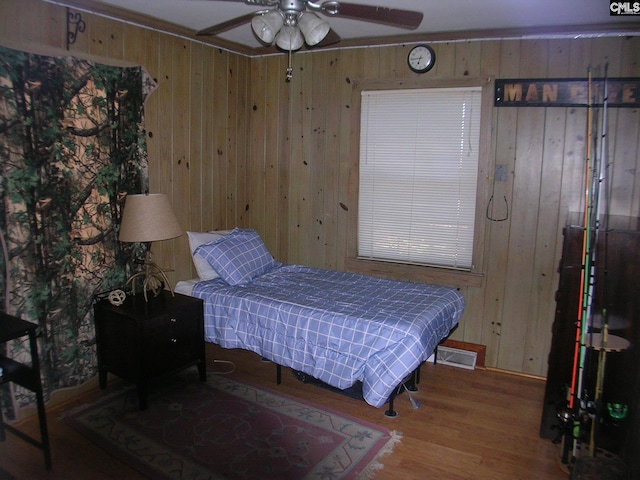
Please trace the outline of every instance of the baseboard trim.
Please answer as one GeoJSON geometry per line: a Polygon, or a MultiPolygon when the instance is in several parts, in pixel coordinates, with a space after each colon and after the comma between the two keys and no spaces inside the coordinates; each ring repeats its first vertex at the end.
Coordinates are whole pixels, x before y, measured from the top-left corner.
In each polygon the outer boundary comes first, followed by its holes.
{"type": "Polygon", "coordinates": [[[515,371],[511,370],[502,369],[493,367],[485,367],[486,370],[498,373],[525,378],[542,381],[546,381],[546,377],[544,376],[515,371]]]}

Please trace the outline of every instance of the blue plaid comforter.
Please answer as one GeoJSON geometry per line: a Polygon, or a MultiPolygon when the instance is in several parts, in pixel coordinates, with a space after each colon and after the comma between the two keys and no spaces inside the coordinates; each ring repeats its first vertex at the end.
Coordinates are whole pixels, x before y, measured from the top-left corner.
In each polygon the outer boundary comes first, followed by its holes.
{"type": "Polygon", "coordinates": [[[230,286],[220,279],[201,281],[194,286],[192,296],[204,299],[205,333],[206,340],[226,348],[240,348],[252,351],[278,364],[301,371],[340,389],[348,388],[358,380],[362,382],[364,400],[376,407],[382,406],[398,384],[422,362],[429,357],[437,345],[457,323],[463,311],[465,301],[458,291],[446,287],[388,280],[348,273],[287,264],[276,267],[245,285],[230,286]]]}

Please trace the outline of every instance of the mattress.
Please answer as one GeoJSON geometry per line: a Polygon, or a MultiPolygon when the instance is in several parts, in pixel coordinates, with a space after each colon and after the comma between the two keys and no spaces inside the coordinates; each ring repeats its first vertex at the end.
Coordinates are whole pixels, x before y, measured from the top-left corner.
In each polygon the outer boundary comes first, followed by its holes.
{"type": "Polygon", "coordinates": [[[192,292],[194,285],[200,281],[199,277],[194,279],[184,280],[178,281],[174,289],[174,292],[177,293],[189,296],[192,296],[192,292]]]}
{"type": "Polygon", "coordinates": [[[221,279],[179,282],[175,290],[204,299],[205,333],[206,340],[228,348],[241,348],[255,352],[278,364],[299,370],[340,389],[348,388],[358,381],[362,382],[364,399],[373,406],[381,407],[396,387],[431,354],[440,341],[455,327],[464,309],[464,299],[456,289],[440,286],[388,280],[356,274],[295,265],[280,265],[246,284],[231,286],[221,279]]]}

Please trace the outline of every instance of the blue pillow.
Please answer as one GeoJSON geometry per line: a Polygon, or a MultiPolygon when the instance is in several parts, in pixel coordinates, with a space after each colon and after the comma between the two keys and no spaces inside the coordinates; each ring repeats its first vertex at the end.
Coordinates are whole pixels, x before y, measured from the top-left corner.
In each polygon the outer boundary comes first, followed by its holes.
{"type": "Polygon", "coordinates": [[[196,248],[194,252],[204,258],[220,276],[224,280],[230,285],[242,285],[265,273],[278,265],[267,249],[258,233],[252,229],[242,229],[236,228],[222,238],[203,244],[196,248]]]}

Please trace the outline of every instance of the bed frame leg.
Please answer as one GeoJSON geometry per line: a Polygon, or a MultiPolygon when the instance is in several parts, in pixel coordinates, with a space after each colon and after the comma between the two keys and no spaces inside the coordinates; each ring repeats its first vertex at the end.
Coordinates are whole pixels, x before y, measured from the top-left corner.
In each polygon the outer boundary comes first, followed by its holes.
{"type": "Polygon", "coordinates": [[[391,394],[393,395],[389,398],[389,406],[387,410],[384,413],[386,417],[394,418],[398,415],[396,411],[393,408],[395,394],[391,394]]]}
{"type": "Polygon", "coordinates": [[[412,373],[410,378],[409,380],[404,386],[405,389],[411,392],[415,392],[418,391],[417,383],[418,384],[420,380],[420,364],[412,373]]]}
{"type": "Polygon", "coordinates": [[[394,391],[389,397],[388,402],[388,409],[383,414],[387,417],[393,418],[397,417],[397,413],[394,409],[394,401],[397,394],[395,390],[394,391]]]}

